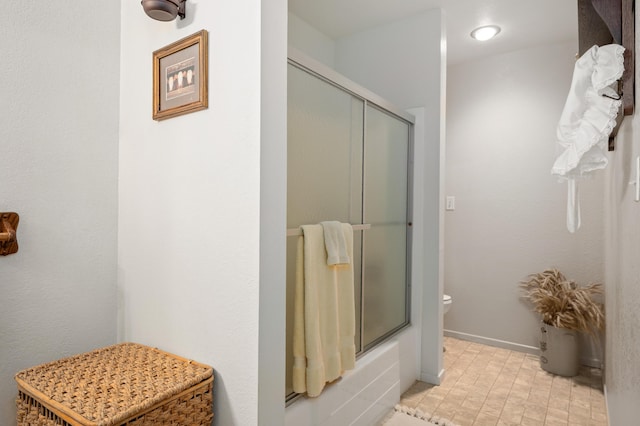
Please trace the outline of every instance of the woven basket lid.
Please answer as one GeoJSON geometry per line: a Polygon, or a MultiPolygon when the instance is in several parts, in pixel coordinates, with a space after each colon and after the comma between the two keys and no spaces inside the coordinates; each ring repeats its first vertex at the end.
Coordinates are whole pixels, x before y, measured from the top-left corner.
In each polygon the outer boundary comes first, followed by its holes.
{"type": "Polygon", "coordinates": [[[212,368],[150,347],[133,343],[123,343],[81,354],[24,370],[15,375],[18,385],[26,392],[54,411],[58,410],[84,425],[110,426],[127,419],[204,381],[212,376],[212,368]]]}

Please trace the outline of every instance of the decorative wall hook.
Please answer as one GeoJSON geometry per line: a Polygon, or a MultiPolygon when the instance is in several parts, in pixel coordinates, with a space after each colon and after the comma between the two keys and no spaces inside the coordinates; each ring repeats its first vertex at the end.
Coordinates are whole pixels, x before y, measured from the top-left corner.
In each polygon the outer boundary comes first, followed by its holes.
{"type": "Polygon", "coordinates": [[[18,251],[17,235],[16,234],[19,220],[19,216],[17,213],[9,212],[7,213],[0,213],[0,255],[4,256],[15,253],[18,251]]]}

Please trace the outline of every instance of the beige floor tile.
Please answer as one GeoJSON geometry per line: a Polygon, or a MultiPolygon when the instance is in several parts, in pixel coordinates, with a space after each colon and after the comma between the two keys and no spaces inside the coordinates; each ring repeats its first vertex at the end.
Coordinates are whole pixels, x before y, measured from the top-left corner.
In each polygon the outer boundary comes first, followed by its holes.
{"type": "Polygon", "coordinates": [[[403,405],[405,405],[409,407],[414,408],[418,406],[422,399],[424,399],[424,395],[420,395],[416,397],[405,397],[403,396],[401,400],[403,405]]]}
{"type": "Polygon", "coordinates": [[[496,426],[498,422],[499,418],[500,417],[490,415],[488,414],[480,413],[476,418],[473,424],[473,426],[496,426]]]}
{"type": "Polygon", "coordinates": [[[500,420],[504,421],[510,424],[520,424],[524,413],[524,407],[521,405],[511,405],[507,402],[504,407],[500,416],[500,420]]]}
{"type": "Polygon", "coordinates": [[[590,386],[582,385],[574,385],[571,389],[571,398],[572,400],[576,399],[580,399],[587,400],[590,398],[591,394],[591,390],[590,386]]]}
{"type": "MultiPolygon", "coordinates": [[[[447,410],[443,410],[439,409],[434,412],[432,420],[433,419],[439,419],[437,418],[445,419],[451,422],[452,422],[454,418],[457,413],[452,413],[447,410]]],[[[431,421],[434,422],[434,420],[431,421]]],[[[459,425],[462,426],[464,425],[459,425]]]]}
{"type": "Polygon", "coordinates": [[[475,384],[474,385],[469,387],[468,389],[468,393],[481,398],[484,399],[488,396],[491,390],[491,388],[487,388],[483,386],[475,384]]]}
{"type": "Polygon", "coordinates": [[[448,401],[443,401],[438,407],[435,412],[438,416],[451,418],[460,410],[461,405],[457,403],[453,403],[448,401]]]}
{"type": "Polygon", "coordinates": [[[467,395],[466,400],[470,400],[477,403],[480,403],[481,405],[485,403],[487,399],[487,395],[485,395],[481,393],[476,392],[475,389],[471,389],[467,395]]]}
{"type": "Polygon", "coordinates": [[[542,406],[526,406],[524,411],[523,416],[533,420],[537,420],[543,423],[546,416],[546,407],[542,406]]]}
{"type": "Polygon", "coordinates": [[[429,384],[421,381],[417,381],[404,393],[407,394],[414,394],[421,393],[425,391],[434,387],[436,385],[429,384]]]}
{"type": "Polygon", "coordinates": [[[508,399],[503,408],[503,415],[506,411],[510,414],[516,414],[522,416],[525,410],[525,406],[523,402],[511,402],[508,399]]]}
{"type": "MultiPolygon", "coordinates": [[[[505,388],[509,389],[514,385],[516,380],[517,380],[516,376],[512,376],[508,375],[503,372],[502,372],[500,376],[496,379],[492,387],[493,388],[505,388]]],[[[524,381],[519,384],[527,384],[524,381]]]]}
{"type": "Polygon", "coordinates": [[[510,392],[510,388],[508,387],[496,387],[494,386],[489,392],[487,396],[489,398],[500,398],[504,400],[507,398],[510,392]]]}
{"type": "Polygon", "coordinates": [[[547,410],[547,417],[551,417],[557,419],[564,420],[568,420],[568,411],[562,410],[557,409],[548,407],[547,410]]]}
{"type": "Polygon", "coordinates": [[[508,424],[520,425],[521,422],[523,417],[522,414],[518,414],[517,412],[507,412],[503,411],[501,415],[500,420],[508,424]]]}
{"type": "Polygon", "coordinates": [[[560,386],[564,387],[569,388],[572,386],[572,381],[570,377],[559,376],[557,376],[559,375],[553,376],[553,384],[556,386],[560,386]]]}
{"type": "Polygon", "coordinates": [[[557,398],[553,398],[553,397],[549,399],[548,408],[553,408],[567,412],[568,412],[570,403],[569,399],[557,398]]]}
{"type": "Polygon", "coordinates": [[[435,398],[431,396],[427,395],[418,403],[417,407],[413,408],[418,408],[422,411],[431,414],[435,412],[443,400],[435,398]]]}
{"type": "Polygon", "coordinates": [[[438,387],[436,387],[427,392],[429,393],[428,394],[436,398],[440,399],[444,399],[449,392],[449,390],[438,387]]]}
{"type": "Polygon", "coordinates": [[[514,383],[511,388],[510,393],[524,393],[528,396],[529,392],[531,389],[531,383],[520,383],[514,382],[514,383]]]}
{"type": "Polygon", "coordinates": [[[524,416],[523,416],[522,420],[520,424],[520,425],[525,426],[543,426],[545,422],[544,423],[544,418],[542,419],[535,419],[524,416]]]}
{"type": "Polygon", "coordinates": [[[498,407],[488,405],[485,403],[481,408],[479,414],[480,415],[487,415],[487,416],[499,418],[502,413],[503,404],[498,407]]]}
{"type": "Polygon", "coordinates": [[[461,408],[455,415],[451,420],[455,423],[459,424],[461,426],[472,426],[477,416],[477,411],[472,411],[461,408]]]}
{"type": "Polygon", "coordinates": [[[591,404],[587,401],[586,401],[579,399],[575,399],[577,400],[573,400],[569,401],[569,413],[590,413],[591,411],[591,404]]]}
{"type": "Polygon", "coordinates": [[[444,360],[446,374],[441,386],[435,386],[417,382],[402,396],[400,403],[451,421],[463,426],[607,426],[606,408],[602,391],[602,375],[600,370],[586,367],[580,369],[580,375],[572,378],[556,376],[542,370],[537,356],[445,337],[444,342],[446,349],[444,360]]]}
{"type": "Polygon", "coordinates": [[[590,425],[591,421],[590,417],[585,417],[577,415],[570,413],[569,416],[569,423],[573,425],[588,426],[590,425]]]}
{"type": "Polygon", "coordinates": [[[557,387],[552,387],[550,390],[549,395],[550,399],[557,399],[570,400],[571,398],[571,393],[570,389],[566,389],[557,387]]]}
{"type": "Polygon", "coordinates": [[[496,359],[496,355],[494,354],[489,360],[485,368],[489,371],[501,371],[504,365],[504,361],[502,360],[498,360],[496,359]]]}
{"type": "Polygon", "coordinates": [[[545,419],[545,426],[568,426],[568,420],[557,419],[557,418],[547,416],[545,419]]]}
{"type": "Polygon", "coordinates": [[[467,391],[461,391],[454,389],[447,394],[446,399],[447,402],[451,402],[460,405],[463,403],[467,395],[467,391]]]}
{"type": "Polygon", "coordinates": [[[605,422],[607,421],[607,417],[606,410],[598,411],[596,411],[592,410],[591,415],[591,419],[595,421],[601,422],[605,422]]]}
{"type": "Polygon", "coordinates": [[[540,391],[532,390],[529,395],[528,400],[529,401],[533,403],[545,406],[547,406],[549,402],[549,395],[542,391],[540,391]]]}
{"type": "Polygon", "coordinates": [[[515,382],[517,384],[530,386],[533,381],[534,381],[535,377],[535,371],[531,370],[520,369],[516,377],[515,382]]]}
{"type": "Polygon", "coordinates": [[[472,411],[477,415],[480,411],[484,404],[484,401],[479,401],[472,398],[468,398],[462,403],[462,407],[470,411],[472,411]]]}
{"type": "Polygon", "coordinates": [[[479,374],[473,372],[469,372],[469,374],[466,374],[459,378],[458,383],[466,384],[471,385],[475,384],[479,376],[479,374]]]}

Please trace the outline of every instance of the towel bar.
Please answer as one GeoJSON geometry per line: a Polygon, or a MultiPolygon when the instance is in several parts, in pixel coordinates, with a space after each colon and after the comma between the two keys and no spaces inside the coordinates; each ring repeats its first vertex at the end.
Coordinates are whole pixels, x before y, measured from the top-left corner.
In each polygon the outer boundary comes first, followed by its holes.
{"type": "MultiPolygon", "coordinates": [[[[367,230],[371,228],[371,224],[358,224],[356,225],[352,225],[352,229],[355,231],[360,231],[367,230]]],[[[300,228],[290,228],[292,229],[287,229],[287,237],[292,236],[298,236],[302,235],[302,232],[300,228]]]]}

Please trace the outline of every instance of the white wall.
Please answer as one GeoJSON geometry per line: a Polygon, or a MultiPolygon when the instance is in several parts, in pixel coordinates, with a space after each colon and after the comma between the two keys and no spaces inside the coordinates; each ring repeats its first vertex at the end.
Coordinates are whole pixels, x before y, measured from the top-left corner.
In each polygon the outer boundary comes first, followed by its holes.
{"type": "Polygon", "coordinates": [[[422,179],[413,183],[422,191],[422,215],[412,218],[422,233],[414,235],[414,243],[422,248],[425,257],[413,259],[423,268],[418,273],[423,279],[412,284],[422,286],[421,329],[421,379],[437,384],[442,374],[442,321],[441,310],[442,264],[442,234],[441,193],[443,182],[444,96],[446,53],[443,49],[444,27],[442,12],[438,8],[418,15],[336,40],[336,69],[357,83],[369,89],[403,109],[424,107],[424,138],[416,141],[416,145],[422,145],[423,158],[419,161],[425,166],[418,173],[422,179]]]}
{"type": "Polygon", "coordinates": [[[215,371],[214,392],[215,425],[282,424],[284,401],[270,409],[261,403],[258,388],[275,392],[284,388],[284,320],[280,314],[261,326],[260,321],[271,307],[259,305],[279,295],[284,301],[284,278],[277,287],[284,270],[284,184],[277,174],[269,175],[269,182],[263,182],[262,167],[272,170],[284,164],[286,101],[284,87],[286,56],[286,5],[282,2],[247,0],[232,2],[188,2],[186,20],[167,23],[153,21],[143,14],[139,2],[122,1],[122,51],[119,198],[119,279],[120,299],[119,339],[137,341],[212,365],[215,371]],[[151,52],[202,29],[209,30],[209,109],[160,122],[151,120],[151,52]],[[261,209],[281,226],[282,237],[261,229],[261,209]],[[260,269],[270,257],[261,252],[261,243],[273,250],[275,262],[270,277],[260,269]],[[281,362],[272,364],[277,378],[259,370],[268,358],[281,362]],[[259,340],[278,330],[272,347],[259,340]],[[261,142],[276,152],[261,152],[261,142]],[[262,110],[263,103],[274,111],[262,110]]]}
{"type": "Polygon", "coordinates": [[[261,35],[262,60],[261,77],[261,137],[260,184],[260,283],[258,393],[258,424],[266,426],[284,424],[285,413],[282,393],[273,390],[285,388],[286,286],[286,234],[287,156],[287,11],[288,3],[284,0],[276,1],[268,0],[262,8],[261,35]]]}
{"type": "Polygon", "coordinates": [[[288,13],[288,45],[298,50],[307,54],[328,67],[335,68],[335,41],[321,32],[293,13],[288,13]]]}
{"type": "MultiPolygon", "coordinates": [[[[634,201],[634,187],[629,185],[635,174],[635,162],[640,152],[640,117],[637,112],[632,116],[626,117],[616,139],[615,151],[609,153],[609,167],[606,174],[605,195],[605,255],[606,305],[607,323],[605,381],[610,426],[623,426],[637,423],[640,413],[640,332],[640,314],[638,308],[640,304],[640,210],[640,204],[634,201]]],[[[640,20],[636,14],[636,56],[640,35],[640,20]]],[[[637,58],[636,60],[636,83],[640,78],[637,58]]],[[[636,112],[639,105],[636,94],[636,112]]]]}
{"type": "Polygon", "coordinates": [[[0,212],[15,211],[21,216],[18,231],[19,252],[0,259],[0,425],[16,424],[15,399],[17,392],[13,377],[19,370],[80,352],[116,343],[116,268],[118,104],[120,3],[107,2],[98,8],[91,2],[5,2],[0,17],[0,78],[0,152],[0,212]]]}
{"type": "MultiPolygon", "coordinates": [[[[529,274],[555,266],[582,285],[603,279],[602,249],[603,221],[602,193],[603,189],[602,174],[580,185],[582,200],[582,228],[573,235],[566,230],[566,187],[549,174],[556,155],[555,130],[570,86],[575,60],[576,44],[569,43],[522,50],[451,66],[448,71],[446,195],[455,196],[455,210],[445,212],[445,292],[453,297],[453,306],[445,318],[445,330],[502,341],[531,348],[538,346],[538,318],[520,297],[519,282],[529,274]]],[[[586,358],[602,356],[587,349],[586,358]]]]}

